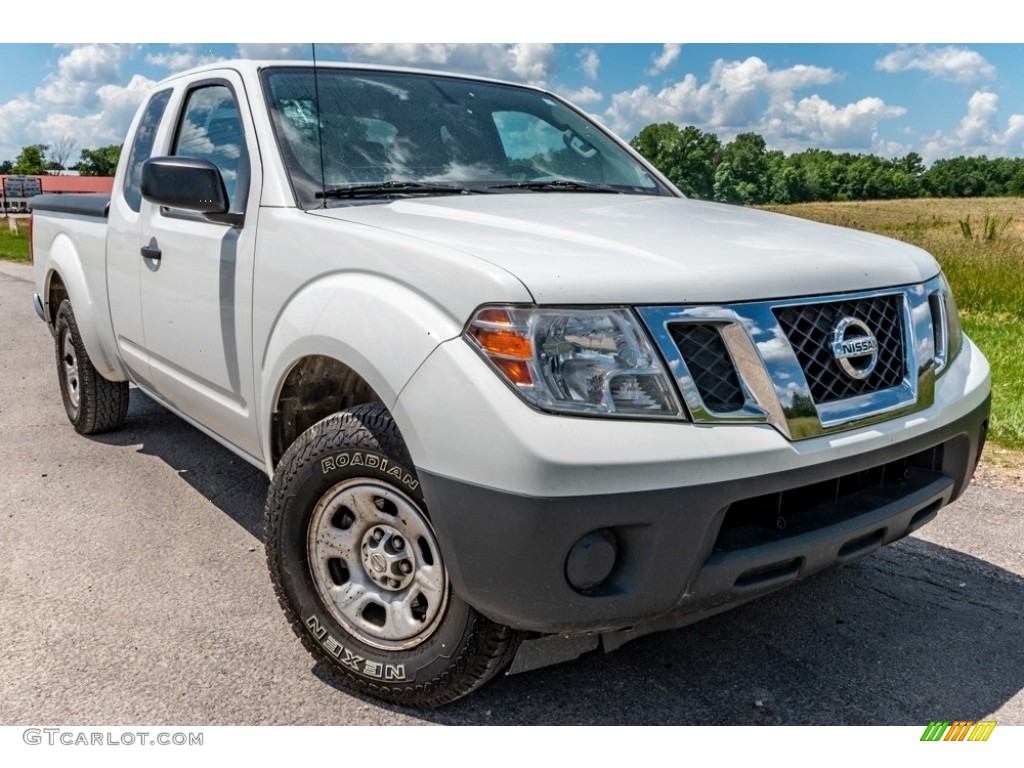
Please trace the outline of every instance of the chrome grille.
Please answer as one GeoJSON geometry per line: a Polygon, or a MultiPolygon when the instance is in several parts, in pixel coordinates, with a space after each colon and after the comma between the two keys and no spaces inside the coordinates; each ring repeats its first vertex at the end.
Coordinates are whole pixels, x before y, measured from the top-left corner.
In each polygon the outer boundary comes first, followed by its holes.
{"type": "Polygon", "coordinates": [[[745,402],[742,390],[735,368],[719,332],[714,325],[690,323],[678,323],[670,326],[670,332],[707,408],[713,412],[728,413],[741,409],[745,402]]]}
{"type": "Polygon", "coordinates": [[[820,405],[899,386],[906,378],[906,352],[904,346],[902,295],[893,294],[834,302],[778,307],[773,310],[794,351],[805,376],[814,402],[820,405]],[[878,343],[878,362],[872,373],[862,380],[853,379],[842,372],[831,351],[831,333],[837,322],[844,317],[852,317],[862,321],[870,328],[878,343]]]}
{"type": "MultiPolygon", "coordinates": [[[[933,328],[935,311],[928,298],[943,288],[940,276],[919,284],[853,293],[729,303],[637,307],[637,311],[657,346],[683,398],[692,422],[702,424],[769,424],[794,441],[847,430],[926,409],[934,402],[936,351],[941,349],[933,328]],[[837,321],[848,316],[866,325],[877,342],[874,368],[861,380],[843,372],[833,356],[832,338],[837,321]]],[[[844,358],[859,373],[869,369],[863,355],[844,358]]],[[[856,340],[862,330],[842,338],[856,340]]]]}

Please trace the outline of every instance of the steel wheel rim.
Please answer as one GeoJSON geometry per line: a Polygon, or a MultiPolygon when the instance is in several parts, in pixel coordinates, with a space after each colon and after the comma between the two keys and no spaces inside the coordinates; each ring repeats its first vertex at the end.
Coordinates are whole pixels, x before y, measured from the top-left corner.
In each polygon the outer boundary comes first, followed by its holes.
{"type": "Polygon", "coordinates": [[[64,378],[69,401],[72,407],[76,410],[80,407],[80,384],[77,354],[70,331],[65,330],[62,336],[62,358],[64,378]]]}
{"type": "Polygon", "coordinates": [[[307,537],[307,554],[311,575],[320,599],[332,618],[362,643],[385,650],[407,650],[420,644],[434,632],[443,617],[448,597],[448,582],[435,537],[421,509],[412,499],[386,483],[370,478],[356,478],[334,485],[319,501],[311,516],[307,537]]]}

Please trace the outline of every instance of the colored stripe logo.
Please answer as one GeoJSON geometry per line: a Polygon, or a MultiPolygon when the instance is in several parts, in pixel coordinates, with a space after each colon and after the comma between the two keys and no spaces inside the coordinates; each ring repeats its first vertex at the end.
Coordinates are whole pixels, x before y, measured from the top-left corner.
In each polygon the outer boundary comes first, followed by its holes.
{"type": "Polygon", "coordinates": [[[996,725],[997,721],[931,721],[926,727],[920,741],[987,741],[996,725]]]}

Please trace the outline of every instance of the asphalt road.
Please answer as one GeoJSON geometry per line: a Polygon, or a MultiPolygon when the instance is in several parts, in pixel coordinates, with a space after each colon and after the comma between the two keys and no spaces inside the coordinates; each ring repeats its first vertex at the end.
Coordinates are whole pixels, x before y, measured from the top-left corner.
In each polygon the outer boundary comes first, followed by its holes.
{"type": "Polygon", "coordinates": [[[977,485],[917,534],[868,558],[691,627],[637,640],[614,653],[503,679],[453,706],[427,713],[379,704],[333,686],[292,635],[272,592],[263,556],[261,521],[267,478],[133,389],[128,423],[122,432],[88,439],[74,433],[60,403],[51,337],[31,309],[31,270],[0,261],[0,651],[0,724],[517,724],[925,724],[932,719],[992,719],[1024,725],[1024,495],[977,485]]]}

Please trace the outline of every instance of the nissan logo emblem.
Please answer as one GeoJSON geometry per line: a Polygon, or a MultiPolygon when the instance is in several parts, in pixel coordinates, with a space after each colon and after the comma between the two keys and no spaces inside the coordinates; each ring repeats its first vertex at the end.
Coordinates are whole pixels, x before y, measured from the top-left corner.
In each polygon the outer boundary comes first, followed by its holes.
{"type": "Polygon", "coordinates": [[[844,317],[837,322],[833,329],[831,349],[834,357],[842,371],[851,378],[861,380],[866,378],[874,371],[878,357],[878,346],[875,336],[864,322],[852,317],[844,317]]]}

